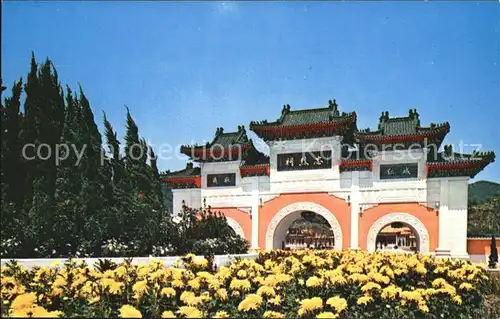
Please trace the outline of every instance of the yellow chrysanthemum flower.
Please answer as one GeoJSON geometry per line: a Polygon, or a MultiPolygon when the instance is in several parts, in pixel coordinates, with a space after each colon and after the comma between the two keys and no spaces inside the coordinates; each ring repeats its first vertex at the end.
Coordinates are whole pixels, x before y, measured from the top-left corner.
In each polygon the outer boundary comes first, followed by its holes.
{"type": "Polygon", "coordinates": [[[174,279],[171,284],[172,284],[172,287],[177,288],[182,288],[184,285],[183,281],[179,279],[174,279]]]}
{"type": "Polygon", "coordinates": [[[372,282],[368,282],[363,286],[361,287],[361,291],[365,292],[368,291],[373,290],[377,290],[381,289],[381,286],[379,284],[372,282]]]}
{"type": "Polygon", "coordinates": [[[218,311],[214,316],[214,318],[229,318],[229,314],[225,311],[218,311]]]}
{"type": "Polygon", "coordinates": [[[302,317],[305,313],[309,313],[323,308],[323,300],[319,297],[312,297],[314,298],[306,299],[300,301],[300,307],[298,311],[298,315],[302,317]]]}
{"type": "Polygon", "coordinates": [[[175,314],[171,311],[164,311],[162,314],[162,318],[176,318],[175,314]]]}
{"type": "Polygon", "coordinates": [[[242,300],[238,306],[238,311],[244,311],[257,310],[260,306],[262,303],[262,297],[256,294],[248,294],[243,301],[242,300]]]}
{"type": "Polygon", "coordinates": [[[226,301],[228,298],[228,294],[225,288],[221,288],[216,291],[216,296],[219,300],[224,301],[226,301]]]}
{"type": "Polygon", "coordinates": [[[326,302],[327,305],[329,305],[337,311],[337,313],[339,313],[346,309],[348,306],[346,299],[336,296],[329,298],[326,302]]]}
{"type": "Polygon", "coordinates": [[[371,296],[363,296],[359,298],[358,297],[357,304],[360,305],[365,305],[374,300],[373,299],[371,296]]]}
{"type": "Polygon", "coordinates": [[[473,290],[474,288],[472,284],[464,282],[465,283],[462,283],[459,287],[460,289],[465,290],[473,290]]]}
{"type": "Polygon", "coordinates": [[[276,295],[275,297],[268,300],[268,303],[274,305],[280,305],[282,300],[280,295],[276,295]]]}
{"type": "Polygon", "coordinates": [[[250,281],[249,281],[246,279],[239,279],[235,278],[231,281],[230,285],[230,289],[235,290],[241,290],[246,291],[250,290],[251,286],[250,281]]]}
{"type": "Polygon", "coordinates": [[[313,277],[308,278],[306,282],[306,286],[309,287],[317,287],[323,284],[323,280],[315,276],[311,276],[313,277]]]}
{"type": "Polygon", "coordinates": [[[195,307],[187,306],[183,306],[179,308],[179,312],[187,318],[200,318],[204,317],[204,313],[195,307]]]}
{"type": "Polygon", "coordinates": [[[456,295],[457,296],[452,297],[452,299],[456,304],[461,305],[462,303],[462,298],[460,296],[456,295]]]}
{"type": "Polygon", "coordinates": [[[284,314],[280,313],[281,312],[271,311],[267,311],[263,313],[263,318],[284,318],[284,314]]]}
{"type": "Polygon", "coordinates": [[[16,297],[12,303],[11,305],[11,309],[16,310],[20,310],[24,309],[29,308],[34,304],[37,298],[35,293],[26,293],[28,294],[23,294],[16,297]]]}
{"type": "Polygon", "coordinates": [[[141,312],[134,307],[130,305],[123,305],[119,310],[121,319],[122,318],[142,318],[142,316],[141,312]]]}
{"type": "Polygon", "coordinates": [[[265,296],[272,297],[276,295],[274,288],[266,286],[262,286],[260,287],[259,287],[256,293],[260,296],[265,296]]]}
{"type": "Polygon", "coordinates": [[[427,312],[426,313],[430,311],[426,303],[424,302],[419,302],[418,305],[418,309],[423,312],[427,312]]]}
{"type": "Polygon", "coordinates": [[[160,293],[162,296],[171,297],[176,295],[176,290],[170,287],[166,287],[162,289],[160,293]]]}

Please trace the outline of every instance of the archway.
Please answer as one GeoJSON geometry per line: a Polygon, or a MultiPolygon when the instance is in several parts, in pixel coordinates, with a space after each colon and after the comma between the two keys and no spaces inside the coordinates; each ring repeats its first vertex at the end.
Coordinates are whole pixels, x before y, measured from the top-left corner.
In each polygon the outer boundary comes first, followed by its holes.
{"type": "Polygon", "coordinates": [[[326,249],[334,248],[335,240],[333,231],[330,225],[326,219],[320,215],[310,211],[302,211],[300,217],[294,221],[291,224],[287,231],[284,243],[282,244],[282,248],[289,249],[303,249],[307,248],[326,249]]]}
{"type": "Polygon", "coordinates": [[[298,202],[289,205],[281,209],[272,219],[267,227],[266,236],[265,248],[269,250],[282,248],[282,244],[285,239],[289,228],[293,222],[301,217],[301,213],[305,211],[309,211],[317,214],[323,217],[329,223],[334,235],[334,248],[340,250],[342,249],[342,231],[339,223],[335,217],[334,214],[324,207],[316,203],[310,202],[298,202]]]}
{"type": "Polygon", "coordinates": [[[419,252],[425,253],[429,253],[429,234],[424,224],[419,219],[412,215],[405,213],[391,213],[381,217],[370,227],[367,238],[367,251],[375,251],[377,248],[377,239],[382,230],[388,226],[395,225],[396,223],[400,223],[404,226],[408,227],[415,236],[415,243],[419,252]]]}
{"type": "Polygon", "coordinates": [[[237,221],[230,217],[225,216],[228,224],[236,233],[237,234],[243,238],[245,238],[244,232],[242,227],[241,226],[237,221]]]}
{"type": "Polygon", "coordinates": [[[419,237],[415,229],[411,226],[404,223],[398,222],[394,222],[383,227],[376,237],[376,249],[379,250],[391,251],[416,252],[420,251],[419,237]]]}

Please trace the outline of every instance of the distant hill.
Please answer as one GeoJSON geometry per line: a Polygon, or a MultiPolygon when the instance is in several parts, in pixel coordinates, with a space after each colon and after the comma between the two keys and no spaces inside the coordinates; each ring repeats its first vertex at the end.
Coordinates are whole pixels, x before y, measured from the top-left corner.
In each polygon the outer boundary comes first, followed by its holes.
{"type": "Polygon", "coordinates": [[[500,196],[496,196],[484,203],[472,205],[469,205],[468,212],[468,233],[471,235],[477,235],[500,234],[500,196]]]}
{"type": "Polygon", "coordinates": [[[487,181],[478,181],[469,185],[469,204],[482,204],[490,200],[495,197],[500,196],[500,184],[495,182],[487,181]]]}

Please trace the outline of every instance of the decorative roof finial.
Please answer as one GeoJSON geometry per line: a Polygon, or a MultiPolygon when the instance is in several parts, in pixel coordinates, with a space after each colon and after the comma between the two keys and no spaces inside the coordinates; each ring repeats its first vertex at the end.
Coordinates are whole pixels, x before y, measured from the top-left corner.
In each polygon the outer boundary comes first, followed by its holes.
{"type": "Polygon", "coordinates": [[[186,169],[192,169],[193,167],[193,163],[191,162],[187,162],[186,167],[186,169]]]}
{"type": "Polygon", "coordinates": [[[444,148],[444,152],[446,157],[448,158],[452,156],[453,154],[453,152],[452,145],[445,145],[444,148]]]}
{"type": "Polygon", "coordinates": [[[285,105],[283,105],[282,111],[282,115],[284,115],[285,114],[287,110],[287,106],[285,105]]]}
{"type": "Polygon", "coordinates": [[[418,121],[419,117],[419,112],[418,114],[417,109],[413,109],[413,113],[416,120],[417,119],[418,121]]]}
{"type": "Polygon", "coordinates": [[[218,127],[216,131],[216,135],[219,135],[223,133],[223,128],[222,127],[218,127]]]}
{"type": "Polygon", "coordinates": [[[329,100],[329,109],[333,111],[333,115],[336,116],[340,115],[339,114],[338,107],[338,103],[337,105],[335,98],[332,102],[332,100],[329,100]]]}

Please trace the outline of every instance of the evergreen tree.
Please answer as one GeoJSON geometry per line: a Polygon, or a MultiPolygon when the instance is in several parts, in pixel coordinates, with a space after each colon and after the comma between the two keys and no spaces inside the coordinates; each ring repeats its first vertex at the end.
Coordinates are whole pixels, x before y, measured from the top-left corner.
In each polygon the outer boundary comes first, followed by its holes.
{"type": "Polygon", "coordinates": [[[107,162],[111,173],[111,181],[112,193],[108,198],[107,203],[108,232],[108,238],[120,239],[124,237],[125,228],[123,224],[124,218],[126,218],[126,210],[131,203],[131,196],[127,196],[130,188],[125,175],[125,171],[124,162],[120,153],[120,143],[114,130],[111,124],[107,119],[104,112],[104,120],[105,134],[110,156],[107,162]]]}
{"type": "MultiPolygon", "coordinates": [[[[12,88],[12,96],[5,99],[5,103],[2,103],[1,110],[1,128],[0,132],[1,140],[1,193],[0,198],[1,202],[0,207],[2,211],[1,218],[1,229],[2,247],[6,254],[12,254],[13,244],[22,239],[21,237],[23,224],[21,219],[23,213],[22,208],[23,194],[21,173],[23,169],[22,165],[21,152],[22,147],[19,141],[22,118],[20,111],[20,101],[22,89],[22,80],[15,82],[12,88]]],[[[2,85],[2,92],[4,87],[2,85]]]]}
{"type": "Polygon", "coordinates": [[[5,201],[14,203],[19,208],[22,204],[22,180],[20,174],[22,170],[21,154],[22,146],[19,142],[22,118],[20,111],[22,87],[22,79],[14,83],[12,90],[12,97],[5,99],[5,106],[2,112],[2,163],[2,184],[5,188],[5,201]]]}
{"type": "Polygon", "coordinates": [[[53,243],[53,237],[51,232],[54,210],[55,183],[57,175],[57,170],[55,159],[56,144],[60,142],[64,118],[64,98],[57,74],[48,58],[39,69],[33,54],[32,53],[31,68],[25,88],[26,96],[24,108],[25,115],[22,127],[20,145],[31,144],[35,147],[27,147],[22,163],[24,175],[21,180],[25,180],[22,185],[24,201],[23,208],[26,214],[20,214],[23,220],[25,240],[26,245],[23,249],[25,254],[32,254],[32,250],[42,243],[41,255],[49,255],[48,249],[53,243]]]}
{"type": "Polygon", "coordinates": [[[84,212],[82,223],[85,241],[82,243],[85,249],[89,249],[97,253],[100,253],[100,248],[108,230],[105,228],[103,223],[106,218],[106,205],[105,191],[110,191],[108,186],[110,175],[109,166],[105,166],[102,158],[104,151],[102,148],[102,139],[95,122],[93,113],[90,104],[80,86],[80,104],[82,115],[82,119],[80,124],[82,145],[86,148],[84,154],[79,165],[82,173],[82,187],[80,195],[80,200],[82,208],[84,212]]]}
{"type": "MultiPolygon", "coordinates": [[[[38,76],[38,66],[33,51],[32,53],[30,68],[27,78],[27,82],[24,88],[26,95],[24,106],[24,117],[21,135],[21,144],[25,145],[32,144],[34,145],[37,139],[36,120],[40,111],[39,109],[40,105],[38,101],[39,97],[40,87],[38,76]]],[[[36,161],[33,159],[36,158],[36,152],[34,148],[28,147],[25,151],[25,156],[23,159],[24,172],[23,181],[24,208],[27,212],[31,210],[33,199],[33,183],[36,173],[36,161]]],[[[25,222],[29,229],[31,225],[30,219],[27,215],[25,222]]]]}
{"type": "Polygon", "coordinates": [[[73,96],[70,88],[67,87],[66,101],[65,120],[61,142],[69,148],[59,155],[66,158],[59,163],[56,184],[55,198],[56,204],[56,212],[53,225],[53,233],[60,233],[54,248],[59,254],[66,255],[75,255],[79,242],[83,240],[80,226],[83,220],[83,213],[79,197],[81,192],[82,178],[80,171],[77,166],[77,156],[72,148],[81,149],[79,124],[81,121],[81,113],[79,109],[79,101],[73,96]],[[61,229],[66,230],[60,234],[61,229]]]}
{"type": "Polygon", "coordinates": [[[498,262],[498,252],[496,244],[496,240],[494,236],[492,236],[490,248],[489,265],[490,268],[496,268],[496,266],[498,262]]]}
{"type": "Polygon", "coordinates": [[[127,210],[130,218],[129,222],[125,227],[130,236],[138,239],[139,250],[142,252],[151,251],[153,243],[157,241],[159,215],[161,212],[162,203],[158,200],[158,194],[154,192],[153,183],[154,173],[149,165],[147,165],[148,148],[146,142],[139,137],[138,128],[127,107],[127,127],[125,139],[125,157],[126,177],[129,181],[128,185],[131,196],[132,196],[131,203],[127,210]]]}
{"type": "Polygon", "coordinates": [[[104,114],[105,135],[110,150],[106,156],[90,104],[81,87],[77,96],[68,87],[65,95],[60,85],[57,72],[49,59],[38,66],[33,53],[25,87],[24,114],[20,112],[23,83],[19,81],[14,83],[11,97],[2,102],[0,118],[1,122],[1,204],[2,208],[1,255],[12,257],[26,257],[75,256],[79,252],[100,256],[111,252],[108,245],[110,239],[116,239],[119,247],[111,247],[115,254],[134,256],[164,253],[171,240],[180,238],[178,251],[205,250],[236,252],[242,249],[244,240],[236,236],[220,214],[193,211],[184,215],[190,221],[177,227],[180,232],[169,232],[173,227],[171,216],[165,214],[162,187],[154,151],[139,134],[139,130],[128,109],[125,142],[125,155],[121,157],[119,140],[116,133],[104,114]],[[19,249],[11,245],[13,236],[22,241],[19,249]],[[21,157],[22,145],[31,144],[25,151],[21,157]]]}

